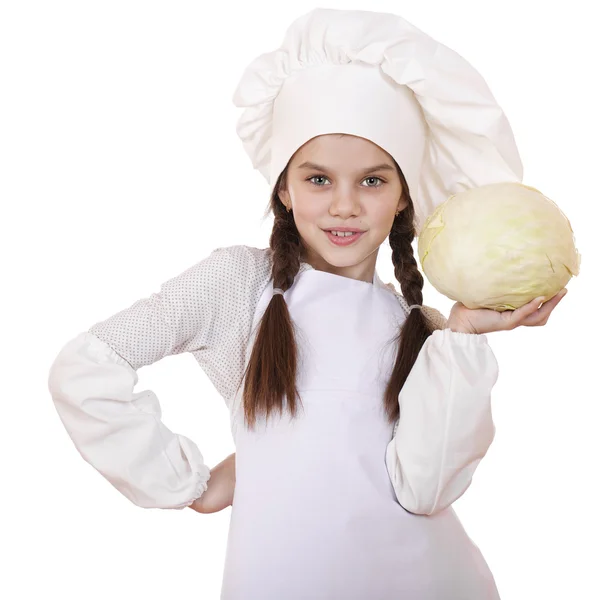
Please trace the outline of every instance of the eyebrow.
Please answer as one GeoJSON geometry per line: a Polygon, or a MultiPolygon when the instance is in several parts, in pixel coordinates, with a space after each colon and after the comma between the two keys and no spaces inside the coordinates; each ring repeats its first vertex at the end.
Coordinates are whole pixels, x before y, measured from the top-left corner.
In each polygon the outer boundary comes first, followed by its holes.
{"type": "MultiPolygon", "coordinates": [[[[390,164],[382,163],[365,169],[361,171],[363,174],[376,171],[383,170],[389,170],[393,171],[395,169],[390,164]]],[[[325,167],[309,161],[305,161],[296,168],[301,169],[309,169],[323,171],[327,171],[327,168],[325,167]]]]}

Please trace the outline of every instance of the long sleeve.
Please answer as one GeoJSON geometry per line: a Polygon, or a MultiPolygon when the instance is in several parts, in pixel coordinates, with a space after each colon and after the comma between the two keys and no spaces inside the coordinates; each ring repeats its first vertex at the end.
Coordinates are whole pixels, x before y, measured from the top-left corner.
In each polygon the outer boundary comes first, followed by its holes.
{"type": "Polygon", "coordinates": [[[235,382],[240,374],[228,372],[215,348],[228,349],[233,332],[246,326],[248,307],[241,304],[246,298],[244,289],[255,280],[255,265],[260,252],[243,246],[232,246],[215,250],[207,257],[177,276],[162,284],[159,293],[154,293],[76,336],[61,349],[50,369],[48,387],[61,420],[80,455],[129,500],[140,507],[181,509],[189,505],[207,489],[210,472],[197,445],[185,436],[172,432],[161,420],[160,401],[151,389],[134,393],[139,368],[153,363],[168,355],[191,351],[202,364],[211,365],[211,376],[221,373],[235,382]]]}
{"type": "Polygon", "coordinates": [[[498,364],[485,335],[456,332],[447,328],[435,330],[425,342],[399,395],[400,414],[393,436],[386,449],[386,465],[398,501],[407,511],[417,514],[432,515],[445,509],[463,494],[470,485],[475,469],[485,455],[495,436],[495,430],[491,410],[491,391],[498,378],[498,364]]]}

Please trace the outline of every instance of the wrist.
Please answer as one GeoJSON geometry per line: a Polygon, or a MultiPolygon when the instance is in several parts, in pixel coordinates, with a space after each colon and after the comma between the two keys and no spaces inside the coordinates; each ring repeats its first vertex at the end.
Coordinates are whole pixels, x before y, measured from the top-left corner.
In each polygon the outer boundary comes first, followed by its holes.
{"type": "Polygon", "coordinates": [[[466,327],[460,323],[449,319],[446,323],[445,328],[458,333],[475,334],[475,332],[471,329],[466,327]]]}
{"type": "Polygon", "coordinates": [[[200,513],[204,513],[204,504],[205,494],[203,493],[200,497],[194,500],[188,507],[195,511],[200,513]]]}

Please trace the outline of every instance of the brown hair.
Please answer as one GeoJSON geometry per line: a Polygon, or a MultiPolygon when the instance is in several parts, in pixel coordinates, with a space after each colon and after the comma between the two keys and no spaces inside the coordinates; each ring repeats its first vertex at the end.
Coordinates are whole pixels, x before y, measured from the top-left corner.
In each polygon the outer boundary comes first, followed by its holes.
{"type": "MultiPolygon", "coordinates": [[[[276,409],[282,415],[285,397],[288,401],[288,408],[291,415],[296,417],[297,409],[296,399],[301,400],[296,386],[297,350],[292,320],[283,294],[274,294],[261,318],[249,361],[244,374],[243,406],[246,423],[252,429],[258,416],[268,417],[276,409]]],[[[279,196],[279,191],[286,188],[288,164],[274,186],[265,215],[271,210],[274,215],[274,223],[269,242],[271,252],[273,287],[279,287],[284,291],[290,288],[304,258],[304,245],[295,224],[293,213],[287,211],[279,196]]],[[[394,161],[408,204],[394,219],[389,237],[395,276],[400,285],[402,295],[409,303],[422,305],[422,291],[424,282],[413,253],[412,242],[415,237],[414,220],[414,207],[406,180],[398,164],[394,161]]],[[[391,424],[399,418],[398,397],[424,343],[434,329],[419,309],[411,310],[394,339],[397,349],[395,364],[384,395],[385,411],[391,424]]]]}

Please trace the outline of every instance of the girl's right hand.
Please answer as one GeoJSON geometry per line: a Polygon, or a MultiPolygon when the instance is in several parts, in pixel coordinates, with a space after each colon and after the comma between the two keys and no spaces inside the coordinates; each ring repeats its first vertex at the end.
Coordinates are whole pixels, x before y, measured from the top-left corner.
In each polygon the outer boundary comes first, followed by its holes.
{"type": "Polygon", "coordinates": [[[208,487],[201,496],[188,506],[197,512],[205,514],[217,512],[233,504],[233,500],[235,485],[235,452],[227,457],[220,463],[210,470],[211,475],[207,483],[208,487]]]}

